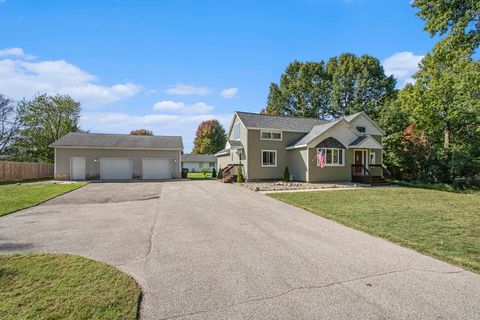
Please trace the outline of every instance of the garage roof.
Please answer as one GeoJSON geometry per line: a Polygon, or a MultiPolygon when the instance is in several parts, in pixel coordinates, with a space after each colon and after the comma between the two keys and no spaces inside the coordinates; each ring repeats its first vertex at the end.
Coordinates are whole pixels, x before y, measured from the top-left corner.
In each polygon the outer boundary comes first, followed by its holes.
{"type": "Polygon", "coordinates": [[[139,149],[175,149],[179,150],[183,149],[182,137],[178,136],[144,136],[124,134],[112,134],[90,133],[86,133],[72,132],[62,137],[50,145],[50,147],[69,147],[92,148],[139,149]]]}

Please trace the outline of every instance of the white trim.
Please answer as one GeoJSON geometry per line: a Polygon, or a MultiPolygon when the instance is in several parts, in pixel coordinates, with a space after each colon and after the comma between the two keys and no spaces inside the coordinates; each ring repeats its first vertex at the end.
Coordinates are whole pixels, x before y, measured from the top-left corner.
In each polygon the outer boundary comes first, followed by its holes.
{"type": "Polygon", "coordinates": [[[302,145],[294,146],[286,147],[287,150],[291,150],[300,148],[304,148],[307,147],[307,144],[302,145]]]}
{"type": "Polygon", "coordinates": [[[359,143],[353,146],[349,146],[348,148],[367,149],[383,149],[383,146],[374,138],[370,135],[366,135],[367,138],[362,141],[359,143]]]}
{"type": "Polygon", "coordinates": [[[260,130],[260,140],[271,141],[281,141],[283,140],[283,136],[282,131],[276,130],[260,130]],[[272,138],[263,138],[262,135],[265,131],[265,133],[270,133],[272,137],[272,138]],[[273,138],[273,132],[274,133],[278,133],[280,134],[280,138],[278,139],[273,138]]]}
{"type": "Polygon", "coordinates": [[[345,165],[345,157],[346,149],[340,148],[316,148],[316,152],[318,153],[318,150],[321,149],[325,150],[325,161],[324,166],[333,167],[344,167],[345,165]],[[333,161],[333,150],[342,150],[342,164],[332,164],[334,163],[328,164],[327,161],[327,154],[326,156],[327,150],[332,150],[332,163],[333,161]]]}
{"type": "Polygon", "coordinates": [[[357,151],[361,151],[362,153],[362,165],[364,165],[368,170],[369,154],[368,156],[369,150],[367,149],[360,149],[356,148],[358,149],[353,149],[353,164],[356,164],[355,159],[355,152],[357,151]]]}
{"type": "Polygon", "coordinates": [[[261,150],[261,166],[264,167],[277,167],[278,160],[277,157],[277,150],[261,150]],[[275,156],[275,164],[273,165],[264,165],[263,162],[263,152],[274,152],[275,156]]]}
{"type": "Polygon", "coordinates": [[[306,181],[306,182],[310,182],[310,148],[305,149],[307,150],[307,158],[306,160],[307,164],[306,181]]]}
{"type": "Polygon", "coordinates": [[[230,140],[236,141],[240,141],[241,139],[241,130],[240,125],[242,122],[240,121],[238,121],[234,123],[232,127],[233,133],[233,139],[230,140]],[[237,138],[235,138],[235,127],[238,123],[239,127],[239,137],[237,138]]]}
{"type": "Polygon", "coordinates": [[[84,168],[85,174],[85,175],[83,179],[79,179],[82,180],[86,180],[87,174],[87,157],[77,156],[72,156],[74,157],[70,157],[70,161],[69,180],[73,180],[73,168],[72,163],[73,163],[72,159],[75,158],[80,158],[84,159],[85,169],[84,168]]]}

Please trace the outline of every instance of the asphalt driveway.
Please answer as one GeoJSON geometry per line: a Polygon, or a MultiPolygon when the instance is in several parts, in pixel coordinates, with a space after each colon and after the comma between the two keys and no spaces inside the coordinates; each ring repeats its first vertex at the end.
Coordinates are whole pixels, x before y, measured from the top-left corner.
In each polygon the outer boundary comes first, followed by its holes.
{"type": "Polygon", "coordinates": [[[480,276],[473,273],[343,226],[246,189],[213,181],[180,181],[182,182],[120,183],[92,184],[39,206],[0,218],[0,252],[29,251],[51,251],[78,254],[109,263],[132,275],[143,288],[141,319],[478,319],[480,314],[480,276]]]}

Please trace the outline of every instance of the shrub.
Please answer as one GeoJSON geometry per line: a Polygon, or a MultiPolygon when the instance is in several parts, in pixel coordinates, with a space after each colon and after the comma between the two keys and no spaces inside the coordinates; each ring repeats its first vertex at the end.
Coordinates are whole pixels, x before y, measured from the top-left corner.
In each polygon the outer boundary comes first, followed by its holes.
{"type": "Polygon", "coordinates": [[[237,183],[242,183],[244,182],[244,178],[243,174],[242,169],[239,165],[237,173],[237,183]]]}
{"type": "Polygon", "coordinates": [[[289,166],[286,166],[284,172],[283,177],[283,181],[286,182],[290,182],[290,173],[288,167],[289,166]]]}
{"type": "Polygon", "coordinates": [[[204,175],[205,177],[209,171],[209,168],[207,167],[203,167],[202,166],[201,171],[204,175]]]}
{"type": "Polygon", "coordinates": [[[212,171],[212,178],[216,178],[217,177],[217,173],[215,168],[213,168],[212,171]]]}
{"type": "Polygon", "coordinates": [[[217,177],[218,179],[222,179],[223,178],[222,169],[220,166],[219,169],[217,177]]]}

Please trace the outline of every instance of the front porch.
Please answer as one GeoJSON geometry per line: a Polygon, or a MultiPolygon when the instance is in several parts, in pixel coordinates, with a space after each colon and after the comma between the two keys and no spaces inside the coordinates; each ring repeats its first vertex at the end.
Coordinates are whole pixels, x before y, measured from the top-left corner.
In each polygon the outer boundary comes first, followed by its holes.
{"type": "Polygon", "coordinates": [[[368,168],[364,165],[360,163],[356,163],[351,165],[351,170],[352,182],[354,182],[372,185],[387,185],[389,184],[387,180],[391,175],[389,170],[381,164],[370,164],[368,168]]]}

